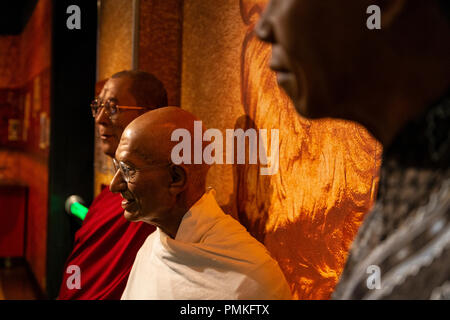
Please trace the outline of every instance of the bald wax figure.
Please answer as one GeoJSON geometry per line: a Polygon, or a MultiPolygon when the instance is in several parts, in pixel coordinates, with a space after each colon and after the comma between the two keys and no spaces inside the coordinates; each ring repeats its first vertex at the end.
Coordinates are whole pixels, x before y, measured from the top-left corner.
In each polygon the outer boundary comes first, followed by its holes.
{"type": "Polygon", "coordinates": [[[252,237],[238,221],[223,212],[215,200],[215,190],[205,192],[206,176],[210,166],[205,164],[175,164],[171,158],[172,148],[178,143],[171,140],[172,132],[176,129],[185,128],[193,138],[195,117],[186,111],[171,106],[146,113],[130,123],[124,131],[117,149],[115,161],[118,169],[111,183],[111,192],[121,192],[123,199],[122,205],[125,210],[125,217],[131,221],[141,221],[157,227],[156,231],[149,236],[138,253],[121,299],[290,299],[291,295],[288,285],[277,263],[270,255],[262,244],[252,237]]]}
{"type": "Polygon", "coordinates": [[[367,214],[354,242],[344,270],[333,297],[337,299],[450,299],[450,0],[357,0],[335,1],[299,0],[270,0],[255,30],[260,39],[273,45],[270,66],[277,74],[278,84],[286,91],[300,114],[309,118],[335,117],[356,121],[364,125],[384,146],[377,200],[371,212],[367,214]],[[381,29],[368,29],[366,22],[374,12],[372,4],[380,7],[381,29]]]}
{"type": "MultiPolygon", "coordinates": [[[[90,207],[81,227],[77,232],[75,236],[74,248],[67,260],[58,299],[119,299],[126,285],[127,279],[137,252],[149,234],[155,230],[153,226],[143,223],[130,223],[124,217],[124,211],[121,206],[122,199],[120,195],[114,194],[106,187],[95,199],[90,207]],[[80,288],[71,285],[73,271],[69,272],[72,265],[79,266],[81,282],[80,288]]],[[[99,96],[91,105],[93,115],[99,131],[102,151],[108,156],[113,158],[123,130],[135,118],[147,111],[167,105],[167,95],[163,85],[157,78],[150,74],[140,71],[122,71],[112,76],[105,84],[99,96]]]]}

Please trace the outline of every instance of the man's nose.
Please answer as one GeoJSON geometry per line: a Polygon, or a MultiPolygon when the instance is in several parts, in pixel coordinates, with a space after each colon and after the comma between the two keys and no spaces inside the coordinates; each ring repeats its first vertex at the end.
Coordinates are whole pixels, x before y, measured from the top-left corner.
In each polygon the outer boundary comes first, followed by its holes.
{"type": "Polygon", "coordinates": [[[104,107],[102,107],[98,112],[95,117],[95,122],[98,124],[104,124],[110,121],[109,116],[106,111],[106,108],[104,107]]]}
{"type": "Polygon", "coordinates": [[[264,11],[261,16],[255,27],[255,33],[257,37],[261,40],[265,42],[271,43],[275,43],[275,40],[273,27],[270,18],[271,3],[269,3],[264,11]]]}
{"type": "Polygon", "coordinates": [[[110,191],[114,193],[120,193],[127,190],[127,184],[122,175],[120,171],[121,170],[117,170],[113,178],[110,183],[110,191]]]}

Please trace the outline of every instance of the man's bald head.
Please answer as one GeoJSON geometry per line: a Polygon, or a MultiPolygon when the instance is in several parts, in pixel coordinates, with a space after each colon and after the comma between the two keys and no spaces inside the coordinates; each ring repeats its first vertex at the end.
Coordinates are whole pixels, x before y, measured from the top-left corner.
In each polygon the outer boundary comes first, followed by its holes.
{"type": "MultiPolygon", "coordinates": [[[[194,121],[200,121],[194,115],[187,111],[176,107],[165,107],[148,112],[137,118],[128,125],[123,134],[122,137],[129,139],[133,142],[132,147],[134,152],[139,154],[149,162],[157,162],[170,160],[172,149],[179,142],[171,141],[172,133],[177,129],[186,129],[194,138],[194,121]]],[[[191,150],[194,150],[192,146],[191,150]]],[[[193,143],[193,138],[191,142],[193,143]]]]}
{"type": "Polygon", "coordinates": [[[167,94],[162,82],[153,75],[144,71],[134,70],[124,70],[113,75],[105,84],[95,102],[97,108],[93,109],[95,116],[95,120],[100,138],[102,151],[110,157],[114,157],[120,138],[126,126],[133,120],[141,114],[151,109],[167,106],[167,94]],[[137,107],[137,109],[119,109],[113,116],[110,109],[101,107],[106,103],[120,106],[137,107]]]}
{"type": "MultiPolygon", "coordinates": [[[[125,210],[125,217],[131,221],[144,221],[162,228],[167,234],[174,236],[183,215],[205,193],[206,177],[209,168],[209,164],[175,164],[171,159],[172,150],[177,143],[176,141],[171,141],[172,133],[178,129],[185,129],[194,137],[194,122],[198,120],[194,115],[177,107],[165,107],[147,112],[134,120],[125,128],[115,155],[115,160],[121,167],[120,172],[117,171],[111,183],[111,191],[121,193],[125,201],[121,203],[125,210]]],[[[190,143],[193,145],[193,138],[190,143]]]]}
{"type": "MultiPolygon", "coordinates": [[[[194,149],[194,122],[200,120],[191,113],[177,107],[165,107],[148,112],[135,119],[125,130],[123,137],[127,137],[133,142],[132,147],[134,152],[138,154],[150,164],[157,163],[172,162],[171,157],[172,149],[179,143],[176,141],[171,141],[172,133],[178,129],[183,129],[187,130],[192,138],[190,142],[192,152],[194,149]]],[[[186,171],[187,177],[188,188],[193,188],[197,192],[204,192],[207,173],[210,166],[202,162],[201,164],[187,164],[183,163],[179,165],[186,171]]],[[[207,143],[202,140],[202,151],[207,143]]],[[[203,133],[206,129],[202,126],[203,133]]]]}
{"type": "MultiPolygon", "coordinates": [[[[167,107],[151,111],[135,119],[126,129],[123,135],[133,140],[133,150],[139,154],[145,159],[151,163],[158,162],[170,161],[172,150],[178,143],[177,141],[172,141],[172,133],[178,129],[183,129],[189,131],[191,138],[191,150],[194,150],[194,122],[200,120],[191,113],[176,107],[167,107]]],[[[208,169],[208,166],[198,164],[194,165],[189,164],[190,170],[208,169]]],[[[206,143],[202,141],[202,151],[206,143]]],[[[207,130],[203,126],[202,131],[207,130]]]]}
{"type": "Polygon", "coordinates": [[[166,90],[162,82],[153,74],[139,70],[123,70],[112,75],[110,79],[131,79],[129,90],[134,97],[138,106],[144,107],[150,109],[154,109],[166,106],[168,105],[168,99],[166,90]]]}

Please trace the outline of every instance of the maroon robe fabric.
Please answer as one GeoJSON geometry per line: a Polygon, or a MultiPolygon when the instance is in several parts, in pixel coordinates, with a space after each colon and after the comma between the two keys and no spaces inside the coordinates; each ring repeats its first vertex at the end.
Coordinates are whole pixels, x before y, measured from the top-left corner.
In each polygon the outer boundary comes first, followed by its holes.
{"type": "MultiPolygon", "coordinates": [[[[152,226],[141,222],[129,222],[124,218],[121,204],[122,198],[120,194],[113,194],[107,186],[96,198],[90,207],[82,226],[76,233],[73,251],[68,258],[64,269],[62,282],[58,299],[65,300],[79,299],[90,300],[120,299],[125,288],[130,271],[137,253],[148,236],[156,229],[152,226]],[[67,281],[74,273],[67,267],[74,265],[80,267],[81,289],[68,288],[67,281]]],[[[73,281],[73,276],[69,281],[73,281]]]]}

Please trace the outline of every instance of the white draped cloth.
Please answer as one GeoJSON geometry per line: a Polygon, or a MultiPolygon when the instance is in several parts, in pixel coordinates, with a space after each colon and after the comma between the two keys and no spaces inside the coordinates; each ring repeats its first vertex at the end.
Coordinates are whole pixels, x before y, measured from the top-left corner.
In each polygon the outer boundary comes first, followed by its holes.
{"type": "Polygon", "coordinates": [[[233,300],[237,299],[260,300],[291,299],[290,289],[279,266],[263,245],[250,235],[240,223],[222,211],[215,199],[215,190],[210,190],[197,201],[184,216],[174,240],[158,228],[148,237],[136,256],[122,299],[126,300],[161,299],[165,300],[180,299],[198,299],[233,300]]]}

